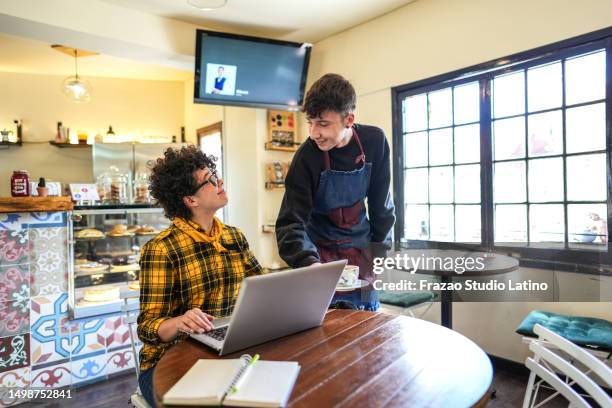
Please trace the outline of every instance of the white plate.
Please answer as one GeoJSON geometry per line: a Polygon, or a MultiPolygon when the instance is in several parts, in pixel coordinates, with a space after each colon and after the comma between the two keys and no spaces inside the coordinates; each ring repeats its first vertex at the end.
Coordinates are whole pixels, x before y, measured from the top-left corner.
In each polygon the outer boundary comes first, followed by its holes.
{"type": "Polygon", "coordinates": [[[346,291],[350,291],[368,286],[369,282],[365,280],[359,279],[355,284],[350,286],[339,285],[334,289],[339,292],[346,291]]]}

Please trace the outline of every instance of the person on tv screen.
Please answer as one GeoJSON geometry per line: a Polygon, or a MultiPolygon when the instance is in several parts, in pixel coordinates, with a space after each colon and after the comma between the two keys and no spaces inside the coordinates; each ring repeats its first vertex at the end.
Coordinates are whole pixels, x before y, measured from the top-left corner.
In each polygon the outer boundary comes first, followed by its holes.
{"type": "Polygon", "coordinates": [[[306,95],[303,109],[309,126],[309,139],[302,144],[296,153],[285,180],[285,192],[275,227],[280,256],[292,267],[300,267],[347,258],[348,264],[359,266],[359,278],[371,284],[362,287],[363,281],[352,291],[335,294],[332,307],[345,308],[348,301],[356,308],[374,311],[379,307],[376,292],[372,287],[373,277],[373,257],[385,256],[391,244],[391,230],[395,221],[394,206],[389,189],[391,176],[390,165],[390,148],[383,130],[377,127],[355,123],[356,92],[348,80],[337,74],[326,74],[314,83],[306,95]]]}
{"type": "Polygon", "coordinates": [[[212,93],[216,94],[220,94],[222,92],[227,78],[225,77],[224,76],[224,68],[223,66],[219,66],[217,72],[218,76],[214,79],[214,87],[212,91],[212,93]]]}

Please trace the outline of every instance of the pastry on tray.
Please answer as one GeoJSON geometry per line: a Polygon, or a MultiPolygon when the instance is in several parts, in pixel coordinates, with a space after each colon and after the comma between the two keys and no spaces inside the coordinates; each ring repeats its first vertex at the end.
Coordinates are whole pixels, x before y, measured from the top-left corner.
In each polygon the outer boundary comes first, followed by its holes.
{"type": "Polygon", "coordinates": [[[135,231],[136,234],[141,235],[152,235],[160,233],[151,226],[143,226],[141,227],[135,231]]]}
{"type": "Polygon", "coordinates": [[[139,290],[140,288],[139,281],[134,281],[130,283],[128,287],[131,290],[139,290]]]}
{"type": "Polygon", "coordinates": [[[116,224],[113,228],[108,234],[109,236],[114,237],[130,236],[134,234],[130,232],[128,232],[127,226],[123,224],[116,224]]]}
{"type": "Polygon", "coordinates": [[[90,262],[88,263],[80,264],[76,265],[76,268],[77,272],[80,272],[84,274],[92,274],[105,272],[108,268],[109,267],[108,265],[95,262],[90,262]]]}
{"type": "Polygon", "coordinates": [[[129,233],[133,233],[137,232],[137,230],[141,228],[139,225],[129,225],[128,227],[127,225],[127,230],[125,230],[129,233]]]}
{"type": "Polygon", "coordinates": [[[76,232],[75,237],[78,238],[94,239],[98,238],[102,238],[105,236],[103,232],[99,230],[92,228],[88,228],[86,229],[80,230],[76,232]]]}
{"type": "Polygon", "coordinates": [[[119,272],[136,271],[140,270],[139,264],[129,264],[125,265],[115,265],[111,266],[111,268],[110,272],[112,273],[119,272]]]}
{"type": "Polygon", "coordinates": [[[111,301],[118,300],[120,296],[120,292],[119,287],[115,287],[97,288],[90,288],[85,290],[83,300],[87,302],[107,302],[111,301]]]}

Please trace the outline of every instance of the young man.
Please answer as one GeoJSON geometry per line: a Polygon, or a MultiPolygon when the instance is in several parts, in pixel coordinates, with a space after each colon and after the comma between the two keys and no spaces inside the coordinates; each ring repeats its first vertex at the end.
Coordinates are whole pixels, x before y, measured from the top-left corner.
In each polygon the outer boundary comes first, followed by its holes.
{"type": "MultiPolygon", "coordinates": [[[[300,146],[292,162],[285,182],[286,190],[276,224],[277,241],[281,257],[293,268],[340,259],[348,259],[349,264],[360,266],[360,278],[372,282],[372,256],[384,256],[391,243],[391,229],[395,221],[394,208],[389,189],[390,183],[390,149],[383,131],[376,127],[356,124],[354,114],[356,95],[353,86],[338,74],[326,74],[313,84],[306,96],[303,110],[308,120],[310,138],[300,146]],[[365,198],[368,202],[368,216],[366,216],[365,198]]],[[[334,299],[348,301],[363,309],[376,310],[379,306],[375,292],[371,286],[343,295],[337,293],[334,299]]]]}
{"type": "Polygon", "coordinates": [[[217,177],[213,160],[194,146],[177,149],[168,148],[153,168],[150,180],[150,189],[153,196],[164,209],[165,215],[172,220],[172,225],[142,247],[140,263],[140,313],[138,317],[138,335],[143,344],[140,354],[140,370],[139,385],[144,396],[151,406],[155,406],[152,382],[154,367],[168,348],[189,333],[208,331],[213,328],[211,321],[216,317],[224,317],[232,313],[241,282],[246,277],[263,273],[261,267],[251,251],[244,235],[236,228],[222,224],[213,214],[228,203],[228,199],[223,187],[223,180],[217,177]]]}
{"type": "Polygon", "coordinates": [[[224,76],[224,68],[225,67],[222,66],[218,67],[218,75],[214,80],[214,87],[212,92],[216,94],[220,94],[223,90],[224,86],[224,84],[227,78],[225,77],[224,76]]]}

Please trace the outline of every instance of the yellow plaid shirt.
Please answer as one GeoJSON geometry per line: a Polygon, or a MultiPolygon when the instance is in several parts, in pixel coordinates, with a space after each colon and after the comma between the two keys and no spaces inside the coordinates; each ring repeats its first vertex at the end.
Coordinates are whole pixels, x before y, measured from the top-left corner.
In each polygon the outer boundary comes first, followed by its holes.
{"type": "Polygon", "coordinates": [[[249,247],[246,238],[237,228],[225,225],[215,218],[213,232],[218,239],[211,241],[195,223],[178,219],[167,229],[143,246],[140,261],[140,313],[138,317],[138,336],[143,343],[140,353],[140,367],[142,371],[155,366],[166,350],[186,335],[180,335],[171,342],[163,342],[158,335],[158,329],[162,322],[170,318],[182,315],[190,309],[198,307],[203,311],[216,317],[224,317],[232,313],[242,280],[248,276],[262,274],[262,269],[249,247]]]}

